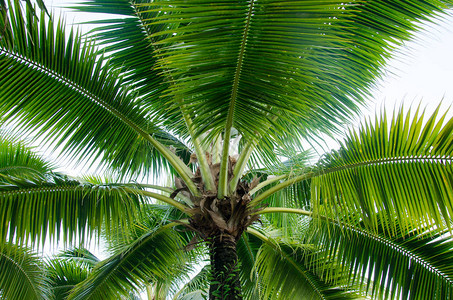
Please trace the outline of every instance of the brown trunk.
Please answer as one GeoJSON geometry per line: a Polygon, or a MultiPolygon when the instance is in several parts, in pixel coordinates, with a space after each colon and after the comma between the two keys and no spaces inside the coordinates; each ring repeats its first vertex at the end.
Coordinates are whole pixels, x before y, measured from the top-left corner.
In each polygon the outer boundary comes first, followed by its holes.
{"type": "Polygon", "coordinates": [[[238,258],[236,250],[236,242],[234,237],[229,235],[217,235],[211,238],[210,245],[211,277],[211,284],[209,292],[209,300],[229,300],[242,299],[241,290],[241,284],[239,278],[239,273],[238,258]]]}

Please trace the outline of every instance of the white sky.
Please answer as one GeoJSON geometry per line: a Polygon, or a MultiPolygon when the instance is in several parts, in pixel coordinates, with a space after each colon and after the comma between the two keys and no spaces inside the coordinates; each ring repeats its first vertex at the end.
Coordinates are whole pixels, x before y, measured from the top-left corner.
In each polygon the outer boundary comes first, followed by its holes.
{"type": "Polygon", "coordinates": [[[384,104],[390,110],[395,103],[402,103],[406,106],[412,103],[416,104],[422,100],[422,103],[430,107],[436,107],[442,99],[444,104],[453,104],[453,10],[445,19],[424,26],[424,30],[416,34],[413,40],[406,42],[405,46],[400,49],[395,57],[388,62],[387,73],[385,77],[378,82],[378,89],[373,93],[374,97],[373,101],[375,105],[370,107],[372,111],[376,111],[376,107],[380,107],[384,104]]]}

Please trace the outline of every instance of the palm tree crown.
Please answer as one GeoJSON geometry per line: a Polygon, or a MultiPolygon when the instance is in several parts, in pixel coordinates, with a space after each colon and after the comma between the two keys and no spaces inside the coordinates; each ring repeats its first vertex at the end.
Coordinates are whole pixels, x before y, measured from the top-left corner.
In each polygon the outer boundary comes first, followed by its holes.
{"type": "Polygon", "coordinates": [[[0,143],[0,293],[8,299],[129,299],[146,288],[151,299],[163,299],[172,295],[174,299],[366,299],[448,299],[453,297],[453,242],[451,238],[453,207],[453,122],[439,108],[429,117],[418,109],[413,113],[395,112],[391,119],[384,114],[349,134],[338,150],[324,155],[313,165],[303,143],[324,133],[331,134],[358,112],[392,50],[409,38],[419,21],[439,18],[453,3],[447,0],[412,1],[336,0],[305,1],[231,0],[216,1],[194,0],[86,0],[74,8],[80,12],[105,14],[86,39],[49,14],[41,0],[37,9],[28,1],[0,0],[0,121],[11,131],[35,137],[77,162],[99,162],[112,176],[104,178],[90,176],[74,179],[60,173],[13,134],[2,132],[0,143]],[[69,245],[83,244],[97,238],[106,240],[111,256],[102,262],[85,253],[83,263],[73,263],[75,252],[44,264],[27,247],[39,248],[47,239],[69,245]],[[147,180],[157,176],[170,178],[165,186],[147,180]]]}

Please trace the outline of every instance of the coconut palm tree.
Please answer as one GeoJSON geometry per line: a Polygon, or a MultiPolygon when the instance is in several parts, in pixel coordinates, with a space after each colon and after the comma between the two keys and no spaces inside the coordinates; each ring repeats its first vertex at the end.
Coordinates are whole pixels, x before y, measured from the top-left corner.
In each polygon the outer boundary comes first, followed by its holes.
{"type": "MultiPolygon", "coordinates": [[[[453,292],[452,248],[453,182],[452,170],[453,124],[439,108],[431,117],[417,110],[414,116],[400,111],[388,119],[385,114],[351,132],[338,150],[321,157],[314,165],[303,145],[324,133],[333,134],[357,113],[391,51],[409,37],[420,21],[442,16],[453,1],[375,1],[371,0],[273,1],[262,0],[208,1],[87,0],[76,8],[81,12],[105,13],[87,41],[71,29],[67,33],[63,22],[15,1],[3,1],[0,26],[0,107],[3,125],[21,135],[31,135],[75,161],[101,164],[116,180],[88,177],[76,180],[60,174],[18,142],[6,139],[2,145],[0,242],[4,245],[39,247],[47,240],[75,245],[103,236],[113,245],[110,259],[97,263],[85,280],[73,287],[67,299],[118,299],[147,286],[155,298],[195,299],[207,295],[211,299],[348,299],[352,298],[451,299],[453,292]],[[147,178],[172,176],[169,185],[151,183],[147,178]],[[201,271],[193,276],[186,275],[198,265],[201,271]]],[[[19,289],[11,290],[7,273],[1,271],[0,288],[7,299],[20,299],[19,289]]],[[[34,288],[36,299],[47,294],[34,288]]]]}

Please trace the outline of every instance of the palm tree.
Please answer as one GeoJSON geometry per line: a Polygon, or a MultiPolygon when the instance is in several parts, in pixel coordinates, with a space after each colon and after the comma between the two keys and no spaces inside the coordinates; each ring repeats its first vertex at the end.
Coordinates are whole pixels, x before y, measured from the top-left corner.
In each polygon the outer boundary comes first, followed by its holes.
{"type": "MultiPolygon", "coordinates": [[[[85,41],[78,33],[65,31],[64,23],[29,7],[23,10],[19,1],[3,1],[0,21],[0,109],[7,128],[23,135],[30,134],[80,163],[98,162],[112,175],[109,180],[90,177],[75,180],[59,173],[20,142],[3,139],[0,170],[1,243],[10,247],[39,246],[47,239],[72,245],[103,237],[112,244],[111,257],[97,264],[86,278],[72,289],[67,299],[118,299],[147,286],[157,300],[166,291],[177,299],[188,299],[209,294],[209,299],[348,299],[353,298],[450,299],[453,294],[452,246],[453,184],[452,166],[453,122],[438,110],[432,115],[395,113],[390,120],[384,114],[358,131],[351,131],[339,150],[325,155],[313,165],[302,144],[324,133],[333,134],[357,113],[391,50],[411,36],[419,21],[440,17],[453,1],[375,1],[371,0],[271,1],[263,0],[207,1],[88,0],[77,7],[78,11],[111,14],[110,18],[93,22],[98,26],[91,34],[96,39],[85,41]],[[149,184],[146,177],[164,177],[173,176],[170,185],[149,184]],[[205,259],[207,266],[194,276],[186,275],[205,259]],[[189,277],[178,291],[173,279],[180,282],[189,277]]],[[[9,277],[1,264],[0,288],[7,299],[21,299],[20,289],[11,289],[21,276],[9,277]]],[[[47,297],[48,282],[33,290],[36,298],[47,297]]]]}

